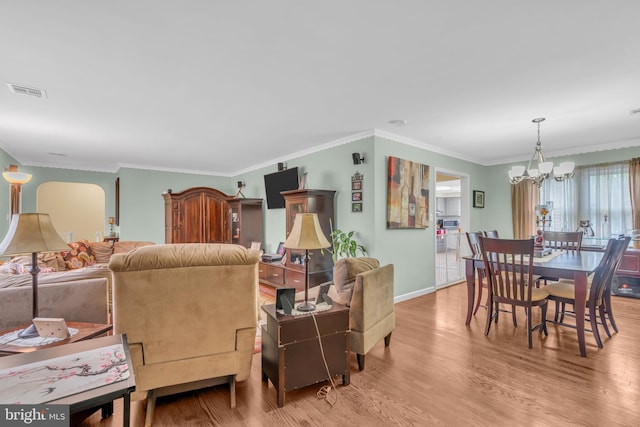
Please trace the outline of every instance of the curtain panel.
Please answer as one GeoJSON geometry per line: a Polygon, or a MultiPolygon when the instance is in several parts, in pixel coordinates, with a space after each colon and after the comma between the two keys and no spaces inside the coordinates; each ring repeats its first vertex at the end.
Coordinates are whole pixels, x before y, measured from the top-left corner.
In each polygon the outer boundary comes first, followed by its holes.
{"type": "Polygon", "coordinates": [[[517,184],[511,186],[512,215],[513,231],[514,239],[528,239],[536,234],[536,223],[535,206],[539,204],[539,191],[535,184],[527,180],[525,180],[517,184]]]}
{"type": "Polygon", "coordinates": [[[595,237],[604,238],[624,233],[629,233],[633,223],[631,199],[628,194],[632,193],[631,186],[630,166],[629,162],[620,162],[576,167],[574,179],[557,182],[551,179],[545,180],[541,188],[541,199],[547,201],[553,201],[552,224],[551,230],[576,231],[580,221],[589,221],[595,237]]]}

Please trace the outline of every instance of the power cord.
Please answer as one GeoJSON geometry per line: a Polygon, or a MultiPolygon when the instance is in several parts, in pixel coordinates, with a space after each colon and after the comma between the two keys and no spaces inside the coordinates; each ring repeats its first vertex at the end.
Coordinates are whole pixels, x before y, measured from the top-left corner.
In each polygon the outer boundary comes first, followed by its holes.
{"type": "Polygon", "coordinates": [[[331,383],[331,386],[325,386],[321,387],[317,394],[318,399],[325,399],[330,406],[334,406],[337,402],[338,398],[338,392],[332,376],[329,369],[325,356],[323,347],[317,322],[315,314],[311,312],[311,316],[314,322],[318,340],[320,346],[321,354],[328,377],[331,383]],[[332,387],[335,392],[335,396],[333,402],[330,398],[330,392],[332,389],[332,387]]]}

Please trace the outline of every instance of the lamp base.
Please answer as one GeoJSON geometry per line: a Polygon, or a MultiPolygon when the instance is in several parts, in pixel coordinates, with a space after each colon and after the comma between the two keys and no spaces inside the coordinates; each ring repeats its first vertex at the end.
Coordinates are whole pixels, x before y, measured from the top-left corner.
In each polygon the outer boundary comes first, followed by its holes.
{"type": "Polygon", "coordinates": [[[18,333],[18,337],[23,339],[27,339],[37,337],[40,335],[33,324],[32,324],[20,332],[18,333]]]}
{"type": "Polygon", "coordinates": [[[298,311],[307,312],[314,311],[316,308],[315,304],[312,303],[308,301],[305,301],[297,306],[296,308],[298,311]]]}

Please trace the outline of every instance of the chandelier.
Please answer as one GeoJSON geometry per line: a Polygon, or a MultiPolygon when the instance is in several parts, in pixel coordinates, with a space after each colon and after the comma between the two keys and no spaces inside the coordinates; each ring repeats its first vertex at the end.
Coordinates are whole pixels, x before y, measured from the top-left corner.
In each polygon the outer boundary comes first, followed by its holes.
{"type": "Polygon", "coordinates": [[[543,181],[551,176],[552,172],[555,180],[560,181],[574,177],[575,162],[563,162],[554,168],[553,162],[545,161],[540,138],[540,124],[546,118],[536,118],[531,121],[537,124],[538,132],[538,137],[534,153],[528,164],[527,169],[523,166],[513,166],[509,171],[509,177],[511,184],[517,184],[524,180],[530,180],[540,188],[543,181]],[[533,161],[537,167],[532,168],[533,161]]]}

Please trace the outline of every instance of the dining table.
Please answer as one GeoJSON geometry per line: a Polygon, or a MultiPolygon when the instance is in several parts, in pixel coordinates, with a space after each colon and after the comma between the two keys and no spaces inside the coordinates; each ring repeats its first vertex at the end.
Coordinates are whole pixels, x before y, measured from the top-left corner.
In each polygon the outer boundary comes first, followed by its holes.
{"type": "MultiPolygon", "coordinates": [[[[585,311],[587,295],[587,277],[595,271],[604,255],[604,252],[586,251],[560,251],[560,253],[554,252],[550,255],[538,258],[533,256],[533,274],[546,277],[573,279],[575,288],[575,299],[574,310],[576,318],[576,329],[580,353],[581,357],[586,357],[585,332],[585,311]]],[[[465,323],[468,327],[471,322],[475,297],[476,277],[476,269],[484,270],[485,266],[481,254],[465,256],[465,269],[468,299],[467,315],[465,323]]]]}

